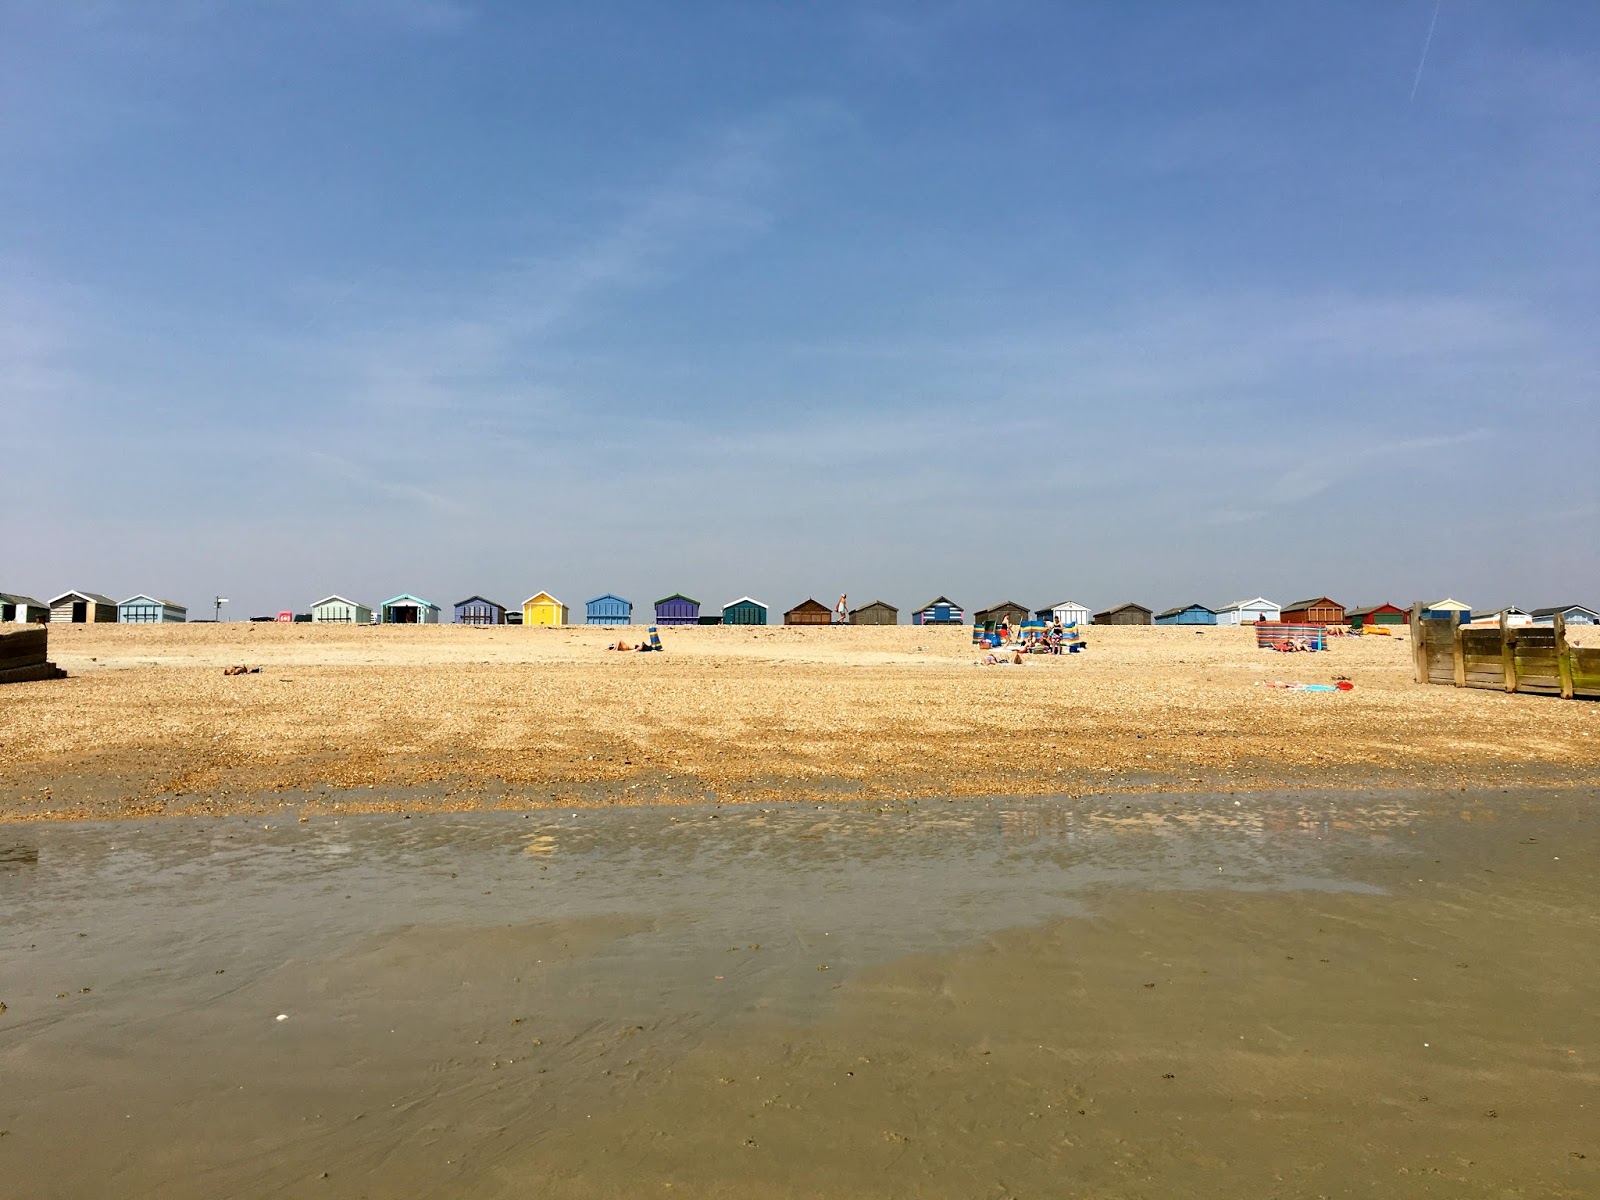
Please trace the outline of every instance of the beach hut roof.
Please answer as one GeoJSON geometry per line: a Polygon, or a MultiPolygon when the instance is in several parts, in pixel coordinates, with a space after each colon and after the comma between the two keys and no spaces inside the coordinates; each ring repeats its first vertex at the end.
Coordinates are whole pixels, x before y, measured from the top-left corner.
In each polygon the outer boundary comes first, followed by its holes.
{"type": "Polygon", "coordinates": [[[1427,609],[1435,611],[1470,611],[1470,606],[1454,599],[1448,598],[1434,603],[1425,605],[1427,609]]]}
{"type": "Polygon", "coordinates": [[[1027,607],[1011,600],[1004,600],[981,611],[994,611],[1008,608],[1029,611],[1027,607]]]}
{"type": "Polygon", "coordinates": [[[1276,603],[1260,596],[1249,599],[1236,601],[1224,606],[1218,612],[1242,609],[1252,605],[1265,605],[1269,607],[1279,607],[1276,603]]]}
{"type": "Polygon", "coordinates": [[[181,605],[169,600],[159,598],[144,594],[139,594],[120,602],[119,606],[130,604],[140,601],[145,601],[167,607],[186,610],[186,606],[181,605]]]}
{"type": "Polygon", "coordinates": [[[458,608],[470,604],[476,601],[497,608],[504,608],[504,606],[480,595],[474,595],[454,604],[458,608]]]}
{"type": "Polygon", "coordinates": [[[959,607],[947,597],[940,595],[929,601],[917,611],[922,611],[933,608],[939,605],[946,605],[952,607],[959,607]]]}
{"type": "Polygon", "coordinates": [[[430,609],[435,609],[439,607],[431,602],[408,593],[403,593],[384,602],[385,607],[409,601],[430,609]]]}
{"type": "Polygon", "coordinates": [[[1147,607],[1133,602],[1127,602],[1119,605],[1113,606],[1101,612],[1107,614],[1130,609],[1134,609],[1148,613],[1153,611],[1147,607]]]}
{"type": "Polygon", "coordinates": [[[675,593],[666,597],[660,599],[654,602],[656,605],[667,603],[674,600],[681,600],[694,605],[699,605],[700,601],[680,593],[675,593]]]}
{"type": "Polygon", "coordinates": [[[741,603],[749,603],[764,609],[768,609],[768,605],[749,596],[743,596],[735,600],[726,603],[722,606],[725,610],[741,603]]]}
{"type": "Polygon", "coordinates": [[[1575,603],[1550,607],[1536,608],[1531,615],[1538,617],[1552,616],[1558,613],[1565,613],[1575,609],[1581,610],[1596,616],[1600,616],[1600,612],[1588,606],[1575,603]]]}
{"type": "Polygon", "coordinates": [[[1215,611],[1204,605],[1196,603],[1181,605],[1164,611],[1156,615],[1163,618],[1178,615],[1185,612],[1197,609],[1206,612],[1215,614],[1215,611]]]}
{"type": "Polygon", "coordinates": [[[541,591],[529,597],[524,603],[525,605],[541,601],[547,602],[558,605],[562,605],[560,601],[548,592],[541,591]]]}
{"type": "Polygon", "coordinates": [[[342,596],[335,594],[326,597],[316,602],[311,606],[314,608],[333,602],[338,602],[360,608],[365,608],[365,605],[342,596]]]}
{"type": "Polygon", "coordinates": [[[0,593],[0,602],[16,605],[26,605],[41,608],[46,607],[43,603],[31,597],[6,593],[0,593]]]}
{"type": "Polygon", "coordinates": [[[49,601],[52,607],[66,600],[74,597],[95,603],[115,606],[116,602],[110,598],[102,595],[74,590],[62,594],[49,601]]]}
{"type": "Polygon", "coordinates": [[[614,600],[631,607],[632,602],[613,593],[605,593],[588,600],[587,604],[591,605],[603,600],[614,600]]]}
{"type": "Polygon", "coordinates": [[[1066,600],[1046,606],[1051,609],[1068,608],[1073,608],[1087,610],[1087,606],[1079,602],[1069,600],[1066,600]]]}
{"type": "Polygon", "coordinates": [[[897,607],[880,600],[874,600],[852,608],[849,611],[853,612],[872,607],[882,607],[892,611],[899,612],[897,607]]]}

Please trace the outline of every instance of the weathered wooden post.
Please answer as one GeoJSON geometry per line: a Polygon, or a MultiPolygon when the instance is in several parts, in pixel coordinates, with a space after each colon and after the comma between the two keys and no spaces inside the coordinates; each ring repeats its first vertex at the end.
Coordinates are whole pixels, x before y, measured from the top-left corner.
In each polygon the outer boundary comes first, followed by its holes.
{"type": "Polygon", "coordinates": [[[1414,675],[1416,682],[1423,684],[1430,682],[1426,649],[1421,616],[1423,605],[1419,602],[1412,605],[1410,627],[1414,661],[1414,675]]]}
{"type": "Polygon", "coordinates": [[[1455,686],[1459,688],[1466,686],[1465,671],[1465,660],[1463,631],[1459,612],[1451,612],[1449,616],[1452,626],[1452,648],[1455,686]]]}
{"type": "Polygon", "coordinates": [[[1503,610],[1500,615],[1501,658],[1502,664],[1504,690],[1509,694],[1517,691],[1517,678],[1515,662],[1515,636],[1510,625],[1508,614],[1503,610]]]}
{"type": "Polygon", "coordinates": [[[1564,613],[1556,612],[1553,619],[1560,697],[1566,699],[1574,699],[1573,667],[1571,649],[1566,639],[1564,613]]]}

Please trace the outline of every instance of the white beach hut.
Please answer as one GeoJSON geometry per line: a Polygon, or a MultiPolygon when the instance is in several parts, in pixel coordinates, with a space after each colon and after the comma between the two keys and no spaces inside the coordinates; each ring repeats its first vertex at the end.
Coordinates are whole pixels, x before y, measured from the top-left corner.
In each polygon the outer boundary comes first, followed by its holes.
{"type": "Polygon", "coordinates": [[[1237,625],[1279,621],[1281,617],[1281,605],[1261,597],[1257,597],[1253,599],[1237,601],[1216,610],[1216,624],[1221,625],[1237,625]]]}
{"type": "Polygon", "coordinates": [[[1037,619],[1055,621],[1064,626],[1090,623],[1093,611],[1082,603],[1068,600],[1060,602],[1036,611],[1034,615],[1037,619]]]}

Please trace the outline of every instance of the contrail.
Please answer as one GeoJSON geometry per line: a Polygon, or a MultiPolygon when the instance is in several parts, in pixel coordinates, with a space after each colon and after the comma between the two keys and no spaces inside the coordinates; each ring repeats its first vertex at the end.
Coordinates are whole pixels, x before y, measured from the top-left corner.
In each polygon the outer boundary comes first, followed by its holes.
{"type": "Polygon", "coordinates": [[[1423,47],[1414,79],[1409,100],[1413,103],[1421,80],[1427,57],[1438,19],[1442,0],[1435,0],[1432,16],[1423,47]]]}

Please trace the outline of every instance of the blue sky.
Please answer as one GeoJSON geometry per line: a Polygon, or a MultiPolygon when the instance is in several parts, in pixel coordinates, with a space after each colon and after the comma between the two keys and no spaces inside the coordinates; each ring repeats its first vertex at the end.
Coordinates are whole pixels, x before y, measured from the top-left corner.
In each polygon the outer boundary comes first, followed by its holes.
{"type": "Polygon", "coordinates": [[[199,610],[219,591],[237,615],[304,607],[331,591],[373,603],[405,590],[448,603],[479,592],[510,603],[545,588],[573,604],[607,590],[645,601],[680,589],[713,604],[750,592],[782,609],[806,596],[926,600],[1177,604],[1329,593],[1349,604],[1459,596],[1475,604],[1599,602],[1600,5],[1444,0],[1423,62],[1433,0],[1224,3],[530,3],[488,0],[0,1],[0,448],[11,517],[0,533],[0,591],[166,594],[199,610]]]}

